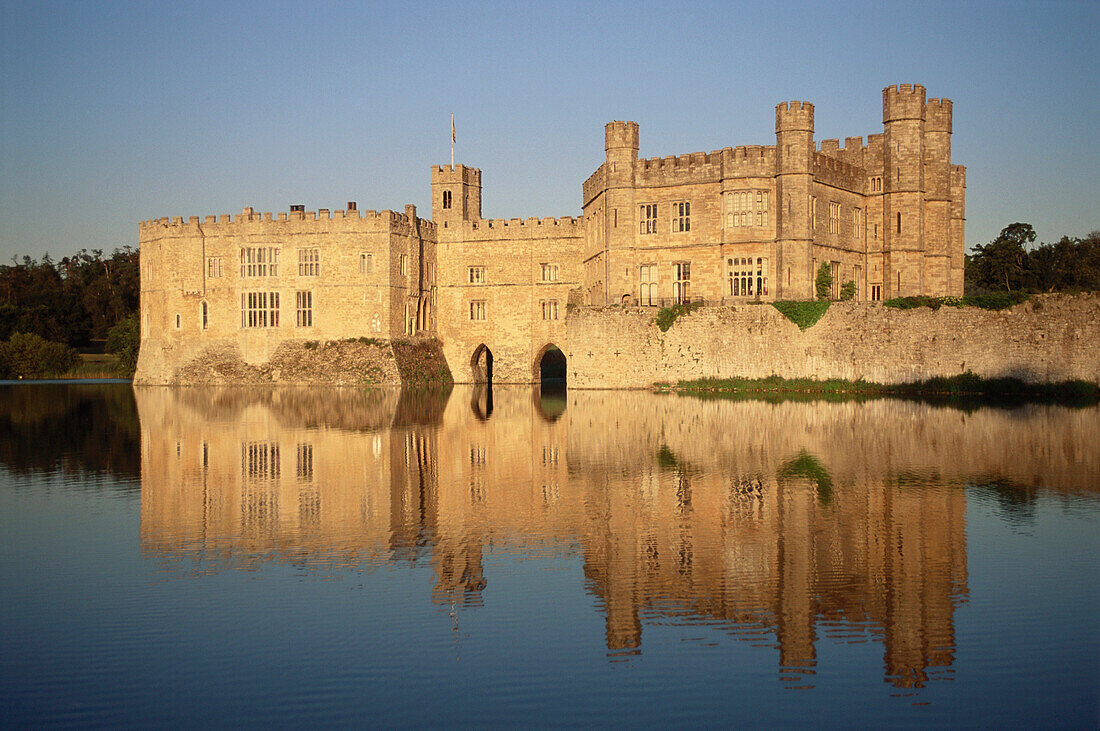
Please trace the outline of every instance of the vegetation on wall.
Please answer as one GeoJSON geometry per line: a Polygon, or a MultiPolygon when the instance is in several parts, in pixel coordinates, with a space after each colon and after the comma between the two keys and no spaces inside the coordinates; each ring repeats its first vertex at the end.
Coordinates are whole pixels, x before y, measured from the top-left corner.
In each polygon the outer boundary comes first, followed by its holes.
{"type": "Polygon", "coordinates": [[[829,300],[820,300],[818,301],[776,301],[771,303],[773,307],[804,331],[816,323],[825,313],[829,309],[829,300]]]}
{"type": "Polygon", "coordinates": [[[902,297],[886,300],[883,304],[888,307],[899,309],[914,309],[922,307],[927,307],[937,311],[941,306],[958,307],[975,307],[988,310],[1002,310],[1028,300],[1031,295],[1026,293],[1016,291],[1012,292],[1004,291],[961,297],[928,297],[924,296],[902,297]]]}
{"type": "Polygon", "coordinates": [[[655,322],[662,332],[667,332],[679,317],[687,315],[701,307],[701,303],[679,303],[659,310],[655,318],[655,322]]]}
{"type": "Polygon", "coordinates": [[[833,280],[831,268],[828,262],[823,262],[820,266],[816,275],[815,282],[815,293],[818,300],[828,300],[830,296],[833,280]]]}

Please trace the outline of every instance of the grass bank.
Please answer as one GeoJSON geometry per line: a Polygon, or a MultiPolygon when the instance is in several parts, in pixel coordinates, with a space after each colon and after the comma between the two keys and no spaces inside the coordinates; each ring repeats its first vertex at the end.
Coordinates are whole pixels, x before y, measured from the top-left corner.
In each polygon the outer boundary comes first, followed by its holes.
{"type": "Polygon", "coordinates": [[[677,392],[707,398],[763,397],[841,400],[857,398],[897,397],[936,401],[947,400],[992,400],[1093,405],[1100,403],[1100,384],[1077,380],[1054,383],[1029,383],[1016,378],[982,378],[969,371],[958,376],[933,378],[904,384],[883,384],[860,380],[828,379],[787,379],[776,376],[757,379],[738,378],[718,379],[709,378],[678,382],[675,386],[667,383],[654,385],[658,392],[677,392]]]}

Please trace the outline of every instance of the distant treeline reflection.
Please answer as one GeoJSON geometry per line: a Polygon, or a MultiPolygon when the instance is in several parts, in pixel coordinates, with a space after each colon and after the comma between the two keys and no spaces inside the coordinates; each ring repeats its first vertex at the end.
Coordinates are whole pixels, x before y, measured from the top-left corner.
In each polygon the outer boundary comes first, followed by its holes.
{"type": "Polygon", "coordinates": [[[133,480],[132,489],[140,489],[136,481],[140,474],[140,428],[134,396],[130,384],[20,384],[0,387],[0,463],[15,474],[62,472],[67,475],[98,474],[133,480]]]}

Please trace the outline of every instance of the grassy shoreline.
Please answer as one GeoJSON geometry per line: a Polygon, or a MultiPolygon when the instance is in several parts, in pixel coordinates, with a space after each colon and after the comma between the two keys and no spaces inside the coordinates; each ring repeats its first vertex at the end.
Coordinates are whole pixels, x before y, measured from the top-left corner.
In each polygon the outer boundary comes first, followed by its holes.
{"type": "Polygon", "coordinates": [[[706,378],[679,382],[675,385],[668,383],[654,384],[657,392],[674,392],[706,398],[757,397],[780,396],[786,398],[839,399],[894,397],[928,400],[973,399],[992,399],[1052,403],[1093,404],[1100,403],[1100,384],[1079,380],[1073,380],[1054,383],[1029,383],[1016,378],[983,378],[969,372],[957,376],[941,377],[901,384],[882,384],[863,380],[827,379],[788,379],[775,376],[764,378],[706,378]]]}

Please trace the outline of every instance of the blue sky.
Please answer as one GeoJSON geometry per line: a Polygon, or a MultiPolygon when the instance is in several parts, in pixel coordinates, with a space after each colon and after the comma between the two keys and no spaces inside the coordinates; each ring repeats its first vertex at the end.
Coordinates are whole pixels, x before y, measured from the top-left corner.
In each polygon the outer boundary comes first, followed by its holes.
{"type": "Polygon", "coordinates": [[[966,244],[986,243],[1010,222],[1031,222],[1043,241],[1100,229],[1100,105],[1099,2],[716,3],[578,2],[437,3],[23,2],[0,0],[0,260],[137,244],[137,221],[164,216],[287,210],[290,204],[335,209],[354,199],[361,208],[398,209],[410,202],[430,216],[429,165],[450,161],[450,113],[457,124],[456,161],[482,168],[485,217],[579,215],[582,181],[602,162],[604,122],[628,118],[641,124],[641,156],[663,156],[747,144],[774,144],[774,105],[800,98],[816,104],[816,139],[881,133],[881,89],[895,82],[922,82],[930,95],[954,100],[953,160],[968,167],[966,244]]]}

